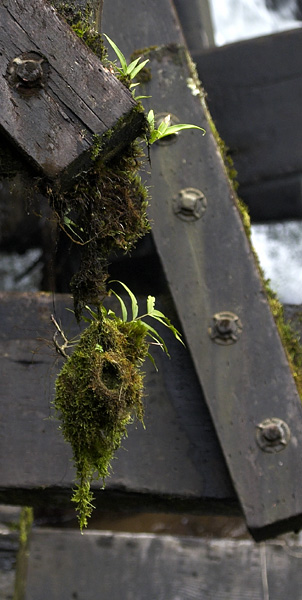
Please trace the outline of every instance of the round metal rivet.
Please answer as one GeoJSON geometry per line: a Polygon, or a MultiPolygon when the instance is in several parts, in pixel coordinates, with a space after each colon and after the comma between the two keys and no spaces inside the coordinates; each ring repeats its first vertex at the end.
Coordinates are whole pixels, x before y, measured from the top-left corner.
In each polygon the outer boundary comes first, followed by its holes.
{"type": "Polygon", "coordinates": [[[17,90],[20,94],[28,96],[35,94],[43,88],[49,71],[49,65],[46,59],[40,54],[34,51],[21,54],[13,59],[8,66],[6,75],[9,84],[17,90]]]}
{"type": "Polygon", "coordinates": [[[274,453],[282,451],[287,445],[290,439],[290,430],[287,424],[282,420],[278,418],[269,418],[271,419],[266,419],[259,424],[256,429],[256,440],[260,448],[264,451],[270,453],[274,453]]]}
{"type": "Polygon", "coordinates": [[[216,343],[222,345],[230,345],[235,343],[239,338],[241,334],[242,330],[242,323],[237,315],[229,311],[223,311],[213,315],[213,323],[211,327],[209,327],[209,334],[212,340],[216,343]]]}
{"type": "Polygon", "coordinates": [[[187,221],[194,221],[202,217],[206,209],[207,205],[207,201],[203,193],[199,190],[195,188],[187,188],[180,190],[178,196],[174,200],[174,213],[181,219],[187,221]]]}

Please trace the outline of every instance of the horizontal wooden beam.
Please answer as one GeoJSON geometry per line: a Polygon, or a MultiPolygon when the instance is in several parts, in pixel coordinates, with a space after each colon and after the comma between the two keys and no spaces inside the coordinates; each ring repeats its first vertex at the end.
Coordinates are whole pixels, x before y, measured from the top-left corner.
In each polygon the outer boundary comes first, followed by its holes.
{"type": "Polygon", "coordinates": [[[302,116],[300,108],[302,89],[302,57],[299,51],[302,41],[302,30],[299,28],[288,31],[239,42],[217,48],[201,49],[193,54],[201,81],[205,89],[210,110],[219,132],[228,148],[238,173],[239,188],[240,196],[248,203],[252,218],[259,220],[278,218],[301,218],[302,208],[301,182],[302,166],[300,133],[302,129],[302,116]],[[294,177],[298,180],[297,185],[293,186],[294,177]]]}
{"type": "Polygon", "coordinates": [[[282,600],[286,597],[295,599],[299,598],[302,582],[301,557],[302,550],[301,543],[292,540],[289,545],[286,540],[258,545],[249,540],[225,540],[146,534],[139,534],[90,531],[81,536],[78,531],[37,528],[33,531],[29,543],[29,554],[25,587],[25,600],[39,600],[44,597],[46,588],[48,600],[61,600],[85,597],[85,600],[93,600],[100,597],[104,600],[117,600],[121,598],[152,599],[184,599],[217,598],[224,600],[235,598],[272,598],[282,600]]]}
{"type": "MultiPolygon", "coordinates": [[[[101,490],[101,482],[94,485],[98,508],[121,506],[135,510],[158,510],[210,512],[214,511],[239,512],[238,504],[189,354],[172,336],[167,342],[172,355],[170,360],[157,351],[158,374],[151,364],[146,364],[145,431],[140,424],[129,427],[129,436],[124,442],[113,464],[113,472],[107,482],[105,490],[101,490]]],[[[54,297],[50,294],[5,293],[0,292],[0,318],[1,322],[0,345],[0,501],[4,503],[71,506],[70,497],[74,481],[74,474],[70,448],[64,441],[52,408],[55,377],[63,363],[55,351],[52,339],[54,330],[49,317],[54,310],[69,338],[80,333],[72,314],[65,309],[72,306],[69,295],[54,297]]],[[[163,312],[171,312],[162,299],[163,312]]]]}

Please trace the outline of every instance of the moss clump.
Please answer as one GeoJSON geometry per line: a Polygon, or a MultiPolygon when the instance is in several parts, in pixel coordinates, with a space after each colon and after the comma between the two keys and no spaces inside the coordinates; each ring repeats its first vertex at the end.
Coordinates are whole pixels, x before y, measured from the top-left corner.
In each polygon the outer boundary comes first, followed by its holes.
{"type": "Polygon", "coordinates": [[[93,479],[105,479],[109,473],[109,466],[114,453],[120,446],[128,425],[134,416],[143,421],[143,376],[138,369],[148,353],[148,346],[145,341],[146,331],[144,324],[139,321],[124,322],[118,318],[108,319],[104,311],[99,318],[93,320],[82,336],[75,350],[65,364],[56,381],[55,408],[61,421],[61,426],[65,440],[71,444],[76,470],[77,487],[72,500],[77,503],[80,527],[87,526],[87,520],[91,513],[93,497],[89,487],[93,479]]]}
{"type": "Polygon", "coordinates": [[[147,192],[141,181],[138,171],[140,164],[140,152],[138,144],[133,143],[118,157],[113,159],[107,164],[97,160],[90,171],[78,177],[76,183],[72,189],[67,192],[57,192],[49,191],[49,200],[60,226],[76,245],[81,246],[81,262],[79,271],[73,276],[71,283],[71,290],[73,294],[76,318],[79,319],[84,305],[91,303],[98,306],[100,298],[106,294],[106,282],[108,275],[108,258],[111,253],[120,250],[129,252],[139,238],[146,234],[150,228],[146,215],[147,201],[147,192]]]}
{"type": "Polygon", "coordinates": [[[70,2],[58,0],[51,0],[51,2],[57,10],[61,16],[63,16],[67,22],[78,36],[102,61],[107,57],[107,51],[104,45],[102,37],[95,28],[94,21],[94,12],[91,6],[87,3],[85,8],[80,8],[79,6],[75,6],[75,2],[70,2]]]}
{"type": "Polygon", "coordinates": [[[265,288],[270,307],[276,323],[282,343],[286,353],[288,360],[301,400],[302,400],[302,348],[300,340],[290,323],[285,323],[284,312],[284,308],[282,304],[279,300],[275,292],[271,288],[268,281],[264,281],[265,288]]]}
{"type": "Polygon", "coordinates": [[[32,527],[33,519],[33,509],[30,507],[23,507],[21,511],[19,525],[19,546],[17,558],[16,573],[14,595],[14,599],[18,600],[25,597],[25,586],[27,578],[28,547],[29,543],[29,539],[32,527]]]}
{"type": "Polygon", "coordinates": [[[217,144],[227,172],[229,179],[232,184],[235,191],[237,191],[239,185],[237,179],[238,174],[236,169],[235,169],[233,160],[229,154],[229,149],[224,142],[220,136],[215,125],[211,116],[209,115],[208,121],[212,132],[217,144]]]}

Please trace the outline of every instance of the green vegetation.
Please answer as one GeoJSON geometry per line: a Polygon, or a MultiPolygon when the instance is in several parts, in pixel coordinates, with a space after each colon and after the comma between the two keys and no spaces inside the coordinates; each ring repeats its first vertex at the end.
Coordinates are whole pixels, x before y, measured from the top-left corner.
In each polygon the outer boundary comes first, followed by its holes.
{"type": "Polygon", "coordinates": [[[117,156],[108,163],[104,163],[101,158],[96,159],[90,171],[79,176],[74,187],[66,192],[49,190],[49,200],[55,216],[60,227],[79,248],[81,252],[81,262],[79,271],[74,275],[71,282],[76,318],[80,319],[83,307],[88,304],[98,305],[101,298],[106,295],[106,283],[108,276],[108,261],[110,253],[120,250],[129,252],[139,238],[146,234],[150,229],[146,213],[148,198],[148,193],[142,182],[138,172],[141,166],[142,158],[141,147],[135,143],[128,146],[121,155],[117,156]]]}
{"type": "MultiPolygon", "coordinates": [[[[87,326],[69,357],[66,353],[68,342],[63,331],[53,318],[53,322],[64,342],[61,349],[56,339],[56,349],[67,359],[56,381],[54,405],[65,440],[71,445],[76,472],[76,485],[72,499],[75,503],[81,530],[86,527],[93,508],[92,481],[101,479],[103,483],[110,472],[111,461],[127,433],[127,426],[136,418],[143,423],[143,375],[140,368],[148,356],[156,368],[149,346],[155,344],[168,354],[167,345],[149,321],[152,319],[167,327],[180,342],[180,334],[165,316],[155,308],[155,297],[148,296],[146,313],[139,316],[136,298],[125,284],[119,283],[130,297],[132,314],[129,321],[126,304],[116,292],[107,288],[109,255],[119,250],[129,252],[140,237],[151,229],[146,214],[148,195],[139,175],[149,146],[163,137],[177,133],[183,129],[194,128],[205,132],[201,127],[184,124],[170,125],[169,117],[157,126],[152,109],[142,122],[140,138],[125,148],[117,149],[114,158],[105,161],[102,157],[102,144],[112,138],[114,130],[110,130],[102,137],[96,135],[91,153],[93,164],[89,171],[78,175],[71,190],[49,189],[48,194],[50,204],[59,227],[79,249],[81,257],[80,269],[74,275],[70,284],[74,302],[75,319],[86,321],[87,326]],[[104,307],[103,300],[109,293],[115,295],[121,306],[121,317],[104,307]]],[[[93,27],[92,12],[89,7],[84,10],[75,8],[74,3],[55,0],[54,4],[75,32],[97,55],[108,70],[119,78],[138,102],[134,110],[144,112],[141,102],[144,96],[134,96],[138,83],[135,79],[144,72],[149,59],[143,60],[138,55],[128,64],[122,52],[108,36],[104,36],[115,52],[120,65],[109,61],[101,37],[93,27]]]]}
{"type": "Polygon", "coordinates": [[[33,519],[33,509],[30,507],[22,507],[19,523],[19,548],[17,558],[15,585],[13,600],[22,600],[25,595],[25,588],[27,568],[28,550],[29,535],[31,531],[33,519]]]}
{"type": "Polygon", "coordinates": [[[128,87],[133,90],[133,95],[136,100],[144,99],[146,96],[135,97],[134,90],[139,84],[132,81],[139,75],[139,73],[143,70],[145,66],[149,61],[149,58],[140,63],[141,58],[140,56],[136,58],[128,65],[126,59],[124,55],[114,42],[105,34],[103,34],[106,39],[109,43],[115,52],[120,62],[121,66],[120,68],[114,65],[115,74],[119,75],[119,79],[128,87]]]}
{"type": "Polygon", "coordinates": [[[91,6],[87,2],[85,7],[83,8],[76,6],[74,1],[51,0],[51,4],[56,8],[60,15],[64,17],[67,22],[80,39],[103,61],[106,59],[107,53],[103,41],[102,35],[96,30],[94,22],[94,12],[91,6]]]}
{"type": "Polygon", "coordinates": [[[155,120],[154,111],[150,110],[147,116],[147,118],[149,125],[149,131],[147,135],[147,140],[150,145],[159,140],[170,135],[174,135],[183,130],[188,129],[196,129],[201,130],[205,134],[205,130],[201,127],[189,124],[181,124],[169,125],[171,117],[168,114],[158,126],[158,128],[155,127],[155,120]]]}
{"type": "Polygon", "coordinates": [[[86,306],[90,316],[84,318],[89,324],[81,336],[76,348],[63,367],[57,379],[54,405],[61,422],[61,427],[65,440],[71,444],[76,471],[77,486],[72,499],[76,504],[80,528],[86,527],[93,508],[93,495],[90,488],[92,480],[104,479],[110,474],[110,464],[114,455],[127,433],[127,425],[132,422],[134,417],[143,422],[144,409],[142,400],[143,394],[143,375],[139,370],[147,356],[154,364],[154,360],[149,351],[150,344],[159,345],[165,353],[169,353],[164,340],[150,324],[146,322],[146,318],[153,318],[170,329],[177,339],[181,341],[180,334],[165,316],[155,308],[155,297],[149,296],[147,300],[147,312],[139,317],[137,299],[125,284],[121,284],[131,298],[132,318],[128,321],[127,307],[121,297],[115,292],[110,290],[119,300],[122,314],[121,318],[100,304],[96,312],[86,306]]]}

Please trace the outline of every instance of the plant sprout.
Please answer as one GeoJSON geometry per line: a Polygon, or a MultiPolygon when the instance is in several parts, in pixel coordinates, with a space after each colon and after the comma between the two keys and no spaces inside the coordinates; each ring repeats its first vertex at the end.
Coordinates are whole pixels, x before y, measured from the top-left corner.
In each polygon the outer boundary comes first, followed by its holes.
{"type": "Polygon", "coordinates": [[[149,126],[150,132],[147,139],[150,146],[155,142],[165,137],[170,135],[174,135],[183,130],[188,129],[197,129],[202,131],[204,136],[205,132],[204,128],[195,125],[189,124],[181,124],[169,125],[171,119],[171,115],[167,115],[161,122],[157,129],[155,126],[155,120],[154,111],[151,109],[148,113],[147,118],[149,126]]]}

